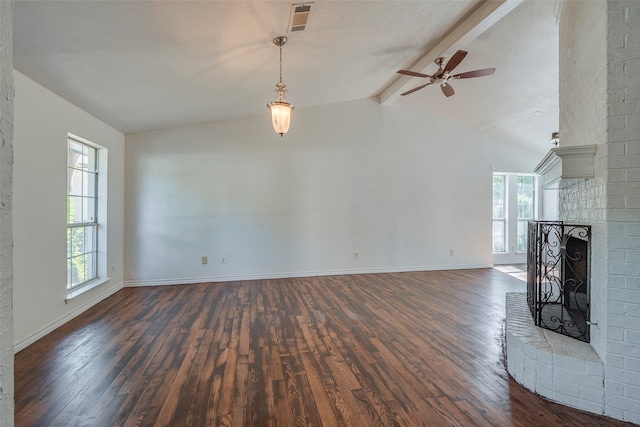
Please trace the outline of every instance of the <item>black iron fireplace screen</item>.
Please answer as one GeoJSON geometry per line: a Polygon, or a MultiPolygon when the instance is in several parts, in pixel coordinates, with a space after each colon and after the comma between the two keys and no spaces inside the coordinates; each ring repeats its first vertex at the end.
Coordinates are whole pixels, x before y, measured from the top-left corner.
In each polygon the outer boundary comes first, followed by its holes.
{"type": "Polygon", "coordinates": [[[527,294],[527,300],[536,325],[586,342],[590,341],[590,249],[591,227],[586,225],[566,224],[562,222],[530,221],[528,227],[527,294]]]}

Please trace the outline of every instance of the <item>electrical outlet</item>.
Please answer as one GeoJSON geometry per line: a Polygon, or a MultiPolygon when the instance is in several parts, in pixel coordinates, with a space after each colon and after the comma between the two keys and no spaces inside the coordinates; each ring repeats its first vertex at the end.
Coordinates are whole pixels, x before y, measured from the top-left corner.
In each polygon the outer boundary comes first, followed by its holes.
{"type": "Polygon", "coordinates": [[[112,265],[111,268],[111,273],[114,273],[115,269],[115,265],[112,265]]]}
{"type": "Polygon", "coordinates": [[[227,260],[226,256],[221,256],[220,259],[220,264],[226,264],[227,260]]]}
{"type": "Polygon", "coordinates": [[[454,249],[450,249],[450,256],[454,256],[454,249]]]}
{"type": "Polygon", "coordinates": [[[358,251],[354,251],[353,254],[354,259],[357,259],[355,260],[359,259],[359,253],[358,251]]]}
{"type": "Polygon", "coordinates": [[[208,257],[206,256],[202,256],[201,260],[202,264],[208,264],[208,257]]]}
{"type": "Polygon", "coordinates": [[[134,280],[135,274],[135,273],[136,272],[132,271],[127,274],[127,280],[134,280]]]}

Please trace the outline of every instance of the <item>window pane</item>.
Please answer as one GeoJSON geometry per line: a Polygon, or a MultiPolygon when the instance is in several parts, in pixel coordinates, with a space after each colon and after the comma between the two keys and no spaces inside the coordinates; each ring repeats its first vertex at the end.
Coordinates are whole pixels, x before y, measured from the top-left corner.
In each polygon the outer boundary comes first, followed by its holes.
{"type": "Polygon", "coordinates": [[[505,252],[505,225],[504,221],[494,220],[493,223],[493,252],[505,252]]]}
{"type": "Polygon", "coordinates": [[[518,219],[534,219],[534,198],[535,192],[534,188],[535,180],[534,176],[519,176],[518,179],[517,189],[518,211],[518,219]]]}
{"type": "Polygon", "coordinates": [[[536,182],[534,176],[518,176],[517,181],[518,220],[517,224],[516,245],[517,251],[522,252],[527,251],[528,234],[527,229],[528,220],[535,218],[535,186],[536,182]]]}
{"type": "Polygon", "coordinates": [[[528,220],[518,220],[517,225],[517,252],[526,252],[528,248],[528,220]]]}
{"type": "Polygon", "coordinates": [[[84,233],[85,227],[77,227],[71,229],[71,258],[82,254],[85,252],[85,244],[84,233]]]}
{"type": "Polygon", "coordinates": [[[69,245],[68,248],[67,267],[68,271],[67,284],[68,287],[73,287],[93,279],[97,277],[96,261],[97,251],[96,226],[91,225],[80,227],[70,227],[67,232],[69,245]]]}
{"type": "Polygon", "coordinates": [[[96,197],[96,174],[91,172],[83,172],[83,195],[90,197],[96,197]]]}
{"type": "Polygon", "coordinates": [[[506,202],[505,198],[506,182],[506,175],[494,175],[493,178],[493,235],[493,252],[505,252],[505,206],[506,202]]]}
{"type": "Polygon", "coordinates": [[[67,200],[68,202],[68,224],[81,223],[83,222],[83,198],[74,196],[69,196],[67,200]]]}
{"type": "Polygon", "coordinates": [[[83,213],[82,222],[87,223],[91,222],[95,222],[96,218],[95,217],[95,204],[96,202],[94,198],[85,197],[82,201],[83,205],[82,211],[83,213]]]}
{"type": "Polygon", "coordinates": [[[505,195],[505,175],[495,175],[493,178],[493,219],[504,219],[505,195]]]}
{"type": "Polygon", "coordinates": [[[76,167],[78,163],[78,159],[82,156],[83,150],[83,144],[73,140],[69,139],[69,144],[68,167],[76,167]]]}

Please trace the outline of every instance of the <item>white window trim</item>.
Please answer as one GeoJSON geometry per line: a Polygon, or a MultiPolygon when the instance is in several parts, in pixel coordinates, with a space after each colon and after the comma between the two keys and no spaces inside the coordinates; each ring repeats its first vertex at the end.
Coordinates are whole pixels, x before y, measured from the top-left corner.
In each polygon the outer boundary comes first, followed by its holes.
{"type": "Polygon", "coordinates": [[[69,132],[67,137],[97,149],[97,197],[96,218],[98,219],[97,230],[97,262],[96,266],[97,278],[89,281],[71,289],[66,289],[66,274],[65,277],[65,285],[66,293],[65,304],[69,301],[111,280],[108,271],[107,247],[108,243],[107,238],[107,199],[108,182],[107,178],[108,174],[108,149],[82,137],[69,132]]]}
{"type": "Polygon", "coordinates": [[[517,178],[520,176],[532,176],[536,178],[534,197],[534,220],[540,217],[540,206],[539,202],[540,192],[538,175],[534,173],[502,172],[495,172],[491,175],[502,175],[506,176],[506,204],[505,221],[506,225],[505,236],[505,252],[492,252],[493,260],[494,264],[526,263],[526,251],[517,251],[517,225],[518,221],[517,196],[517,178]]]}

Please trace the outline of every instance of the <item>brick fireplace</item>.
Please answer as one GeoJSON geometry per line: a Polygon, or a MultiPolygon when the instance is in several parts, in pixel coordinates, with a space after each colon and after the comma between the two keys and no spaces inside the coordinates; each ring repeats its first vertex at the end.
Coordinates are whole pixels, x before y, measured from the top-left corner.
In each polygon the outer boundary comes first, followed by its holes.
{"type": "Polygon", "coordinates": [[[596,148],[592,158],[592,175],[585,177],[559,176],[555,185],[559,195],[559,220],[572,223],[590,224],[592,232],[590,311],[591,323],[589,343],[571,339],[533,325],[524,294],[508,294],[507,302],[506,348],[509,373],[521,384],[552,400],[589,411],[640,424],[640,4],[635,0],[610,0],[579,2],[560,0],[559,5],[559,65],[560,157],[567,152],[596,148]]]}

